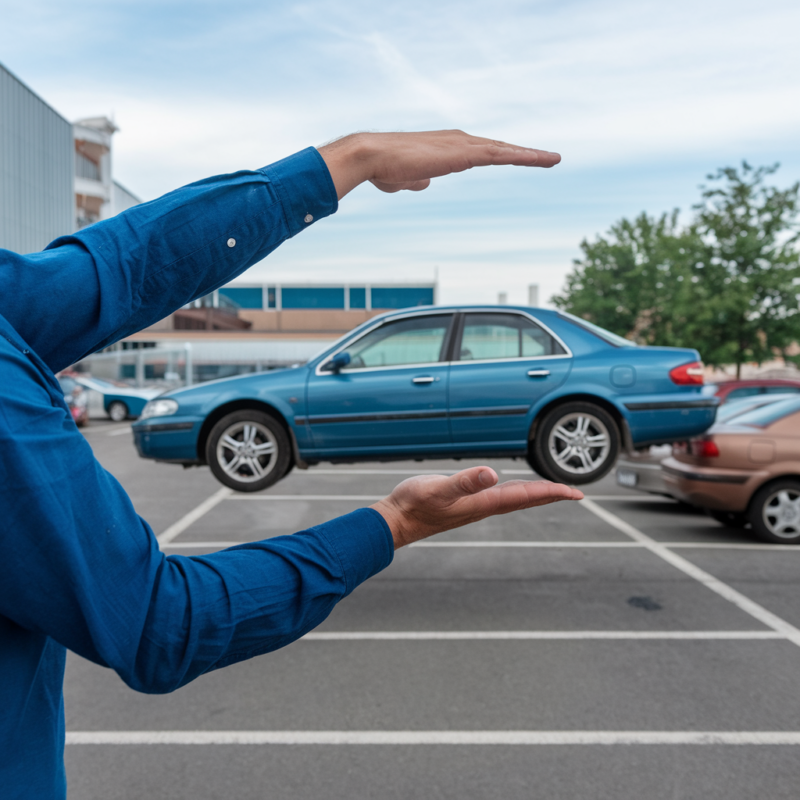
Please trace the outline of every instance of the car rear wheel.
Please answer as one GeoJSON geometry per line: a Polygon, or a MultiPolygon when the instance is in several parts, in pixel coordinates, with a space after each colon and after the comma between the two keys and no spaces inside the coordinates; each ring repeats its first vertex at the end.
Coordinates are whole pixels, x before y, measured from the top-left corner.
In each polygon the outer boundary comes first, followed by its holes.
{"type": "Polygon", "coordinates": [[[749,519],[757,536],[766,542],[785,544],[800,544],[800,480],[785,479],[765,486],[754,495],[748,513],[749,519]]]}
{"type": "Polygon", "coordinates": [[[128,417],[129,411],[127,405],[121,401],[113,401],[109,406],[108,411],[109,417],[115,422],[122,422],[128,417]]]}
{"type": "Polygon", "coordinates": [[[530,449],[529,462],[534,470],[547,479],[568,484],[580,485],[596,481],[608,473],[616,461],[619,450],[619,434],[617,426],[611,415],[602,408],[592,403],[582,402],[569,402],[552,409],[544,418],[538,428],[530,449]]]}
{"type": "Polygon", "coordinates": [[[291,455],[289,439],[282,425],[271,416],[256,410],[244,410],[234,412],[222,418],[211,431],[206,446],[206,459],[215,477],[226,486],[240,492],[256,492],[274,484],[288,473],[291,455]]]}

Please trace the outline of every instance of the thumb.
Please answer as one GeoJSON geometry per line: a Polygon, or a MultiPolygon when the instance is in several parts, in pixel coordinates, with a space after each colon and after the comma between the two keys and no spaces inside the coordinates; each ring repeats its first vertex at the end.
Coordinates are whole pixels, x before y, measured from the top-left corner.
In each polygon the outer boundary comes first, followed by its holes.
{"type": "Polygon", "coordinates": [[[485,466],[480,466],[467,469],[459,472],[450,477],[444,494],[449,502],[454,502],[461,498],[478,493],[497,484],[498,476],[494,470],[485,466]]]}

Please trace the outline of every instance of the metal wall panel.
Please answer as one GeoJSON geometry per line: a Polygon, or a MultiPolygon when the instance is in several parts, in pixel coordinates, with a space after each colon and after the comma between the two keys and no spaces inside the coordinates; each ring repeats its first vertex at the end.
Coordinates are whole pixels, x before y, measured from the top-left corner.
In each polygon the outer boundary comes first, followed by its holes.
{"type": "Polygon", "coordinates": [[[0,64],[0,247],[22,253],[39,251],[55,238],[75,231],[74,166],[73,126],[0,64]]]}

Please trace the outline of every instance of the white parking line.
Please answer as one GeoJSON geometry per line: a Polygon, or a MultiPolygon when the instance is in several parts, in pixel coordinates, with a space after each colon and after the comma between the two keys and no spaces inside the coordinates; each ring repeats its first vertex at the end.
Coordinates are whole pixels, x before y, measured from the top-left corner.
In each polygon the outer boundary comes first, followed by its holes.
{"type": "Polygon", "coordinates": [[[310,477],[316,474],[336,475],[340,474],[347,475],[399,475],[456,474],[459,470],[430,470],[408,469],[336,469],[312,467],[307,470],[299,470],[292,473],[293,476],[300,476],[304,475],[310,477]]]}
{"type": "Polygon", "coordinates": [[[699,640],[703,641],[718,640],[784,640],[783,634],[773,631],[591,631],[400,631],[319,632],[306,634],[300,641],[447,641],[470,640],[527,640],[544,641],[607,640],[699,640]]]}
{"type": "Polygon", "coordinates": [[[525,731],[471,731],[441,730],[437,731],[341,730],[310,731],[304,730],[273,731],[180,731],[75,731],[66,733],[66,745],[356,745],[444,745],[467,746],[631,745],[800,746],[800,732],[792,731],[525,731]]]}
{"type": "MultiPolygon", "coordinates": [[[[410,544],[409,548],[495,548],[584,549],[643,549],[647,546],[641,542],[627,541],[607,541],[591,542],[569,541],[451,541],[447,542],[423,541],[410,544]]],[[[789,545],[756,544],[685,542],[660,542],[662,546],[671,549],[751,550],[756,551],[786,551],[800,554],[800,546],[789,545]]],[[[251,543],[243,541],[195,541],[191,542],[161,542],[164,547],[186,549],[212,547],[226,548],[251,543]]],[[[258,539],[250,541],[262,541],[258,539]]]]}
{"type": "Polygon", "coordinates": [[[187,514],[156,537],[159,544],[163,546],[169,543],[223,500],[227,498],[232,491],[226,487],[223,487],[187,514]]]}
{"type": "Polygon", "coordinates": [[[109,436],[118,436],[132,433],[132,426],[128,425],[122,428],[111,431],[106,434],[109,436]]]}
{"type": "Polygon", "coordinates": [[[301,494],[293,495],[232,494],[229,499],[236,501],[343,501],[374,502],[384,498],[386,494],[378,495],[305,495],[301,494]]]}
{"type": "Polygon", "coordinates": [[[644,545],[647,549],[690,577],[696,580],[766,626],[780,633],[795,645],[800,646],[800,630],[731,587],[670,550],[665,546],[650,538],[634,527],[589,499],[585,498],[579,503],[612,526],[644,545]]]}

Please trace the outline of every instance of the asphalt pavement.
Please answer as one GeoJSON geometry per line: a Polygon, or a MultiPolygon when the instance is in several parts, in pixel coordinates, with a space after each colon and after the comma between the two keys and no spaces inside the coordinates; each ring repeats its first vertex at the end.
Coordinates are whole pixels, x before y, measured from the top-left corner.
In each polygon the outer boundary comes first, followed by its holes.
{"type": "MultiPolygon", "coordinates": [[[[587,487],[583,503],[557,504],[484,521],[399,551],[390,567],[347,597],[317,630],[283,650],[208,674],[169,696],[146,696],[130,691],[113,672],[69,654],[65,690],[69,797],[81,800],[132,800],[140,798],[326,800],[448,798],[646,800],[800,798],[800,547],[762,545],[747,531],[728,529],[685,505],[619,488],[610,477],[587,487]]],[[[238,495],[222,488],[205,468],[188,470],[138,459],[128,425],[94,422],[84,432],[101,463],[119,479],[170,555],[193,556],[239,543],[290,533],[369,504],[414,473],[458,470],[467,464],[453,461],[330,466],[295,472],[258,495],[238,495]]],[[[533,476],[522,461],[491,460],[502,480],[533,476]]]]}

